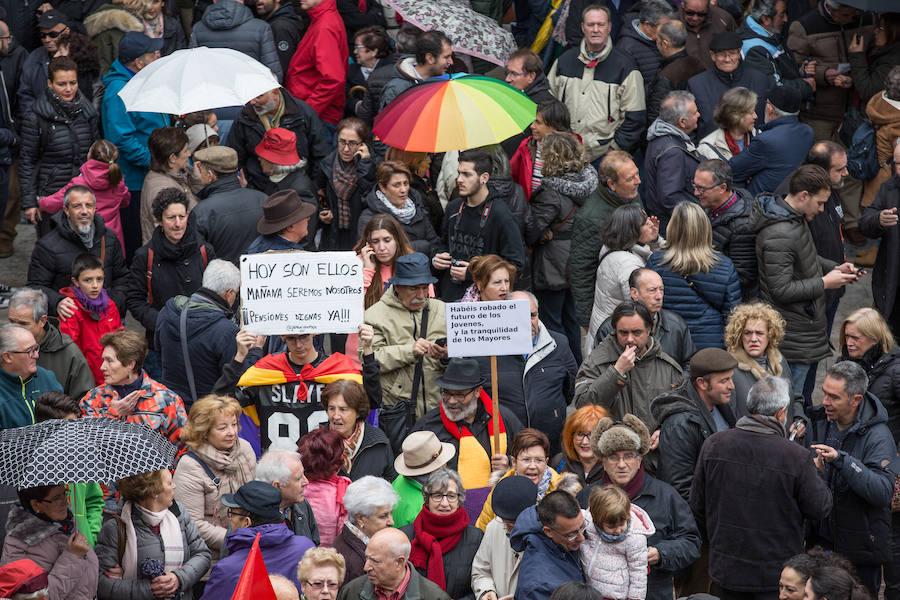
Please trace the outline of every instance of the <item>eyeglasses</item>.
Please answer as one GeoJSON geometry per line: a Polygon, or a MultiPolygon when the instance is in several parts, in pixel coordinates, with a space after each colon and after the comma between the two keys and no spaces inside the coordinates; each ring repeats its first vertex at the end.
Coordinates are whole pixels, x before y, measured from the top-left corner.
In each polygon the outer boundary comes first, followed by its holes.
{"type": "Polygon", "coordinates": [[[327,588],[330,589],[336,589],[340,586],[337,582],[333,581],[307,581],[303,582],[309,586],[316,591],[320,591],[327,588]]]}
{"type": "Polygon", "coordinates": [[[525,457],[527,458],[516,459],[516,463],[521,463],[527,465],[541,465],[547,462],[547,457],[540,458],[534,457],[525,457]]]}
{"type": "Polygon", "coordinates": [[[229,518],[234,517],[249,517],[249,515],[242,511],[237,510],[232,508],[227,508],[226,514],[229,518]]]}
{"type": "Polygon", "coordinates": [[[354,45],[354,49],[358,51],[367,50],[369,49],[364,45],[354,45]]]}
{"type": "Polygon", "coordinates": [[[429,494],[429,499],[434,502],[438,503],[442,502],[445,498],[451,503],[456,502],[459,498],[459,494],[454,492],[447,492],[445,493],[435,493],[429,494]]]}
{"type": "Polygon", "coordinates": [[[617,464],[623,461],[629,463],[636,461],[639,457],[639,455],[634,453],[625,453],[627,454],[619,455],[615,454],[603,457],[603,460],[610,463],[617,464]]]}
{"type": "Polygon", "coordinates": [[[708,14],[708,12],[692,11],[694,10],[683,9],[684,14],[687,16],[691,16],[706,17],[708,14]]]}
{"type": "Polygon", "coordinates": [[[362,142],[356,141],[351,141],[339,139],[338,138],[337,143],[340,146],[347,147],[353,149],[357,148],[361,146],[362,142]]]}
{"type": "Polygon", "coordinates": [[[718,187],[723,184],[719,184],[711,186],[704,186],[693,183],[692,186],[694,190],[700,192],[701,194],[709,191],[718,187]]]}
{"type": "Polygon", "coordinates": [[[287,335],[283,336],[283,341],[287,344],[298,344],[306,341],[312,337],[311,334],[306,334],[304,335],[287,335]]]}
{"type": "Polygon", "coordinates": [[[54,40],[64,33],[69,28],[66,28],[60,31],[54,31],[40,32],[40,38],[43,39],[49,38],[54,40]]]}
{"type": "Polygon", "coordinates": [[[519,77],[523,76],[527,74],[527,72],[519,72],[511,71],[507,69],[504,70],[506,76],[519,77]]]}
{"type": "Polygon", "coordinates": [[[475,390],[474,389],[464,390],[448,390],[444,389],[440,392],[443,399],[454,399],[460,401],[467,399],[475,390]]]}
{"type": "Polygon", "coordinates": [[[586,439],[590,439],[591,433],[592,432],[575,432],[574,436],[576,440],[586,439]]]}
{"type": "Polygon", "coordinates": [[[568,542],[573,542],[579,538],[579,536],[584,536],[587,529],[587,524],[582,524],[582,526],[574,532],[572,533],[565,534],[553,527],[549,527],[551,529],[560,535],[568,542]]]}
{"type": "Polygon", "coordinates": [[[67,503],[67,496],[63,493],[56,497],[51,499],[52,498],[42,499],[38,500],[38,502],[50,504],[55,505],[62,505],[67,503]]]}
{"type": "Polygon", "coordinates": [[[39,345],[35,345],[30,347],[23,350],[12,350],[7,352],[13,353],[30,354],[28,355],[35,354],[39,353],[39,345]]]}

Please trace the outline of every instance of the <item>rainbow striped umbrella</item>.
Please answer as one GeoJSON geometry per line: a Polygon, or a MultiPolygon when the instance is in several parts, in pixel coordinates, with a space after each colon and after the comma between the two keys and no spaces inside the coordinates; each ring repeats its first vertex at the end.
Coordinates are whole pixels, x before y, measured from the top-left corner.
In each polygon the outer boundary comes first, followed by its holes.
{"type": "Polygon", "coordinates": [[[523,93],[502,81],[488,77],[457,74],[431,79],[404,92],[385,107],[375,118],[373,131],[384,144],[399,149],[428,153],[470,149],[500,142],[521,132],[534,121],[537,105],[523,93]]]}

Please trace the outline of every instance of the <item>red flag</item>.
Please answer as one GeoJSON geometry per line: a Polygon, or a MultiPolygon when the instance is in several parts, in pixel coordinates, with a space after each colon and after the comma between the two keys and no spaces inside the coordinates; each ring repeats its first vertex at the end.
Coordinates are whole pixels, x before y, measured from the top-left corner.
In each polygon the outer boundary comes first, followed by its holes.
{"type": "Polygon", "coordinates": [[[271,585],[262,555],[259,548],[260,533],[258,532],[246,561],[231,600],[277,600],[275,593],[271,585]]]}

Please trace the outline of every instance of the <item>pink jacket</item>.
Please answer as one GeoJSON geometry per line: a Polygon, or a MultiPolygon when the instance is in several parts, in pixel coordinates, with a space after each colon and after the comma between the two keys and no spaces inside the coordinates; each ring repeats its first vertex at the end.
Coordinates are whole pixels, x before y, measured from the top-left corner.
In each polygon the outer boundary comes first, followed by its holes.
{"type": "Polygon", "coordinates": [[[72,178],[68,184],[52,195],[39,199],[39,206],[42,211],[53,214],[62,210],[65,191],[75,185],[81,185],[89,188],[94,192],[96,199],[96,211],[103,219],[106,226],[114,232],[122,245],[124,253],[124,238],[119,209],[129,206],[130,196],[128,189],[123,180],[115,187],[110,184],[107,178],[109,164],[93,159],[88,159],[80,168],[81,174],[72,178]]]}
{"type": "Polygon", "coordinates": [[[350,482],[348,478],[341,476],[335,476],[328,480],[322,480],[310,481],[305,490],[304,495],[313,511],[320,535],[320,546],[330,548],[345,522],[347,514],[343,504],[343,495],[350,482]]]}
{"type": "Polygon", "coordinates": [[[602,541],[596,528],[589,518],[589,513],[584,511],[587,528],[585,539],[580,548],[581,563],[587,583],[599,591],[604,599],[623,600],[642,600],[646,597],[648,565],[647,558],[647,538],[655,533],[655,528],[648,514],[638,506],[632,504],[630,526],[628,534],[625,539],[617,543],[606,543],[602,541]]]}

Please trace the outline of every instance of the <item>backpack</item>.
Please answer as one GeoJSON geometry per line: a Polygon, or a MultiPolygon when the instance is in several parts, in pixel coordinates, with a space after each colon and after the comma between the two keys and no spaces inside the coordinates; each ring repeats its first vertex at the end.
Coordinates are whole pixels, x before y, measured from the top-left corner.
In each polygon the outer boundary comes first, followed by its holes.
{"type": "Polygon", "coordinates": [[[862,181],[870,180],[876,176],[880,167],[878,160],[876,144],[876,130],[870,120],[864,119],[853,133],[847,152],[847,168],[851,176],[862,181]]]}

